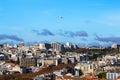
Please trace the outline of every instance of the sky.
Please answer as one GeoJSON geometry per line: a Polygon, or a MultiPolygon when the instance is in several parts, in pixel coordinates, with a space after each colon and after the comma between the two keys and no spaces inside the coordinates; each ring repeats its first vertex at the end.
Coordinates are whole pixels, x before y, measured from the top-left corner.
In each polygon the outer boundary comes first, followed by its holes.
{"type": "Polygon", "coordinates": [[[101,46],[110,45],[114,43],[120,44],[120,4],[119,6],[120,0],[0,0],[0,43],[8,42],[9,43],[14,43],[21,42],[30,43],[46,41],[47,42],[55,41],[63,43],[68,42],[68,41],[83,46],[88,45],[92,45],[101,46]]]}

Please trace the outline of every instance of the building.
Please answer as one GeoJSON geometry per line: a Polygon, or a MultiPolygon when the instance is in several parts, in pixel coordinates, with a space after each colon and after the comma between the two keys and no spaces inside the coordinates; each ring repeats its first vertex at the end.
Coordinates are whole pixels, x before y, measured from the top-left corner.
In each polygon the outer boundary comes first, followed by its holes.
{"type": "Polygon", "coordinates": [[[51,44],[47,43],[45,43],[45,46],[47,50],[51,48],[51,44]]]}
{"type": "Polygon", "coordinates": [[[111,48],[114,49],[119,49],[120,47],[120,45],[114,43],[114,44],[111,45],[111,48]]]}
{"type": "Polygon", "coordinates": [[[89,55],[83,54],[80,55],[80,60],[78,61],[88,61],[89,57],[87,56],[89,55]]]}
{"type": "Polygon", "coordinates": [[[95,69],[98,67],[94,64],[96,63],[86,62],[82,62],[78,63],[75,67],[75,69],[80,70],[82,71],[83,75],[83,77],[86,76],[86,75],[92,73],[90,74],[94,74],[95,73],[95,69]]]}
{"type": "Polygon", "coordinates": [[[47,50],[51,48],[51,45],[48,43],[40,43],[39,46],[40,51],[42,49],[43,50],[47,50]]]}
{"type": "Polygon", "coordinates": [[[68,64],[68,60],[65,56],[65,58],[62,58],[62,63],[67,64],[68,64]]]}
{"type": "Polygon", "coordinates": [[[63,50],[64,50],[64,45],[61,44],[56,42],[52,42],[51,45],[51,46],[53,50],[53,51],[57,52],[58,51],[59,52],[63,50]]]}
{"type": "Polygon", "coordinates": [[[25,46],[24,42],[22,42],[18,44],[18,47],[22,47],[25,46]]]}
{"type": "Polygon", "coordinates": [[[49,66],[47,65],[55,64],[55,59],[44,59],[44,66],[49,66]]]}
{"type": "Polygon", "coordinates": [[[6,43],[4,43],[3,46],[4,49],[7,49],[9,45],[6,43]]]}
{"type": "Polygon", "coordinates": [[[62,59],[60,58],[57,59],[56,58],[54,62],[57,67],[58,64],[62,64],[62,59]]]}
{"type": "Polygon", "coordinates": [[[66,58],[68,59],[68,63],[75,63],[76,62],[76,58],[73,56],[66,58]]]}
{"type": "Polygon", "coordinates": [[[39,49],[41,49],[46,50],[45,43],[40,43],[39,45],[39,49]]]}
{"type": "Polygon", "coordinates": [[[44,65],[44,59],[38,58],[37,59],[37,67],[45,66],[44,65]]]}
{"type": "Polygon", "coordinates": [[[115,80],[119,75],[120,77],[120,70],[119,72],[117,71],[118,72],[114,71],[109,71],[111,72],[107,72],[106,75],[106,79],[109,80],[115,80]]]}
{"type": "Polygon", "coordinates": [[[37,62],[36,58],[24,58],[20,59],[20,66],[29,67],[33,66],[37,66],[37,62]]]}
{"type": "Polygon", "coordinates": [[[77,49],[79,47],[75,44],[73,44],[69,42],[67,42],[65,46],[67,50],[68,49],[77,49]]]}
{"type": "Polygon", "coordinates": [[[13,69],[9,71],[16,72],[14,71],[22,73],[22,71],[20,67],[20,66],[17,65],[11,68],[13,69]]]}
{"type": "Polygon", "coordinates": [[[66,48],[72,49],[71,48],[73,47],[72,43],[68,42],[66,44],[66,48]]]}

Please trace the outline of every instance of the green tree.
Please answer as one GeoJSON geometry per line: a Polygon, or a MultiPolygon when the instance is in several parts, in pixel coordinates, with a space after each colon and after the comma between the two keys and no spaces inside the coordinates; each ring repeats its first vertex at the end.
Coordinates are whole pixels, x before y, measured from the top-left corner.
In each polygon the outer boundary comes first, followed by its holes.
{"type": "Polygon", "coordinates": [[[102,72],[104,73],[100,73],[96,76],[98,76],[98,78],[106,78],[106,73],[102,72]]]}

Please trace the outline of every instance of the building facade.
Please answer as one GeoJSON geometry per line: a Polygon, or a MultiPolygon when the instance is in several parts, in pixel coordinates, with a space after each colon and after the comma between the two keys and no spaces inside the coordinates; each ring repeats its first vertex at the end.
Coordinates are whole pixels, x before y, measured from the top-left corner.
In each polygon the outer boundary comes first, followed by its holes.
{"type": "Polygon", "coordinates": [[[51,46],[53,50],[53,51],[57,51],[59,52],[63,50],[64,50],[64,46],[62,44],[55,42],[53,42],[52,41],[51,46]]]}
{"type": "Polygon", "coordinates": [[[26,58],[24,59],[20,59],[20,65],[26,67],[37,66],[37,60],[34,58],[26,58]]]}

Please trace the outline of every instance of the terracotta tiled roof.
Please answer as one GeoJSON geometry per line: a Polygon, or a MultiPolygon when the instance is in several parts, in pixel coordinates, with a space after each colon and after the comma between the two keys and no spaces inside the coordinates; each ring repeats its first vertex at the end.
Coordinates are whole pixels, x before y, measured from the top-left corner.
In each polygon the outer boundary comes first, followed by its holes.
{"type": "Polygon", "coordinates": [[[5,64],[10,65],[14,67],[16,65],[13,63],[7,63],[5,64]]]}
{"type": "Polygon", "coordinates": [[[89,75],[85,77],[88,79],[97,79],[98,77],[94,75],[89,75]]]}

